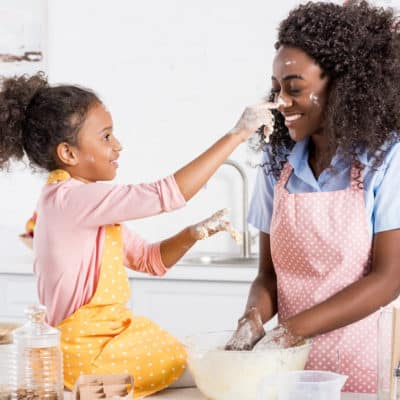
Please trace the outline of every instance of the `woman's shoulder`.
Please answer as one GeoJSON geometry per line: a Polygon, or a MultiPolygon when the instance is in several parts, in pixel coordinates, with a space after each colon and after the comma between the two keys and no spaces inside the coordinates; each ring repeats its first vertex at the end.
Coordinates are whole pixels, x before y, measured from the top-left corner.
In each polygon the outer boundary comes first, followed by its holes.
{"type": "Polygon", "coordinates": [[[373,152],[365,150],[358,154],[358,159],[367,167],[371,168],[376,171],[383,170],[387,169],[392,163],[400,164],[400,136],[398,135],[392,139],[386,141],[379,149],[373,152]]]}

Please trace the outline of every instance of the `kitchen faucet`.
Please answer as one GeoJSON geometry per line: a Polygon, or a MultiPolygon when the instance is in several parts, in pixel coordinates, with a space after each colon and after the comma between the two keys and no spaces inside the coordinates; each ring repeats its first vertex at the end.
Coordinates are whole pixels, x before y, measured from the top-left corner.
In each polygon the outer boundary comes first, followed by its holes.
{"type": "Polygon", "coordinates": [[[243,216],[242,225],[243,242],[242,253],[242,258],[250,258],[250,238],[248,226],[247,222],[248,204],[248,181],[246,173],[244,169],[238,162],[228,159],[222,164],[229,165],[233,167],[240,173],[242,180],[242,218],[243,216]]]}

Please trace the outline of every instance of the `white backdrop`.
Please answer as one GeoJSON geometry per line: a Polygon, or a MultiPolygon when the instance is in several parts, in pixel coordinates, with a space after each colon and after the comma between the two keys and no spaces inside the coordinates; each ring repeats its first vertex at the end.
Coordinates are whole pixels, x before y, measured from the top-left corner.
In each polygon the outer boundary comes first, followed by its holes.
{"type": "MultiPolygon", "coordinates": [[[[284,0],[277,2],[262,0],[241,1],[237,0],[168,0],[131,1],[127,0],[49,0],[48,5],[48,23],[47,54],[49,79],[54,83],[78,83],[95,89],[113,114],[116,134],[124,145],[117,182],[133,182],[150,181],[171,173],[193,158],[232,127],[246,105],[259,101],[268,90],[278,22],[300,1],[284,0]]],[[[151,241],[159,240],[223,207],[231,207],[233,223],[240,228],[241,214],[241,184],[238,173],[226,165],[209,182],[206,188],[181,211],[129,223],[130,227],[151,241]]],[[[16,166],[11,174],[1,173],[0,232],[12,234],[22,230],[25,222],[34,208],[44,177],[34,176],[21,166],[16,166]]],[[[193,251],[241,251],[226,235],[222,234],[197,245],[193,251]]],[[[244,164],[246,157],[245,146],[233,153],[232,158],[244,164]]],[[[14,251],[8,236],[0,240],[7,251],[14,251]]],[[[255,171],[247,167],[252,190],[255,171]]]]}

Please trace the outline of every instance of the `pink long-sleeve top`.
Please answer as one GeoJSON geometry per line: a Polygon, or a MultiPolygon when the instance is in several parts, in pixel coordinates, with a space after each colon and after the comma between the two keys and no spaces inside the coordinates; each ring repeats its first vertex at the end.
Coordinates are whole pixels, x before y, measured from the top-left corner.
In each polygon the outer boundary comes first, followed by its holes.
{"type": "MultiPolygon", "coordinates": [[[[94,294],[98,282],[104,237],[104,226],[154,215],[176,209],[185,205],[185,201],[172,175],[166,178],[150,184],[124,185],[117,185],[101,183],[85,183],[72,178],[65,181],[45,185],[38,201],[34,240],[34,272],[36,276],[39,301],[47,307],[47,320],[52,325],[56,325],[69,316],[82,306],[88,303],[94,294]]],[[[167,270],[161,259],[159,243],[150,244],[123,225],[122,233],[123,237],[124,265],[132,269],[154,275],[163,275],[167,270]]]]}

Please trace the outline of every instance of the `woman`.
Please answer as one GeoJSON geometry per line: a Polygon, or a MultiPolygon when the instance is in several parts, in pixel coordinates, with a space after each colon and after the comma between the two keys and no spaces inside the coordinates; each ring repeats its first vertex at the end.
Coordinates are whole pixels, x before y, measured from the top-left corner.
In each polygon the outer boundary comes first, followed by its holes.
{"type": "Polygon", "coordinates": [[[398,297],[400,286],[400,197],[398,190],[400,183],[400,146],[399,142],[400,118],[400,42],[399,29],[392,11],[372,7],[365,1],[351,1],[343,6],[331,3],[310,3],[296,7],[280,25],[273,68],[271,99],[280,105],[275,114],[275,126],[268,145],[264,149],[264,158],[258,175],[248,221],[260,230],[260,251],[259,272],[251,288],[244,314],[235,333],[227,345],[227,349],[246,349],[268,345],[272,340],[288,347],[303,339],[313,337],[313,347],[305,368],[340,371],[349,377],[343,390],[353,392],[376,392],[377,317],[379,308],[398,297]],[[263,324],[274,316],[277,311],[280,325],[264,337],[263,324]]]}

